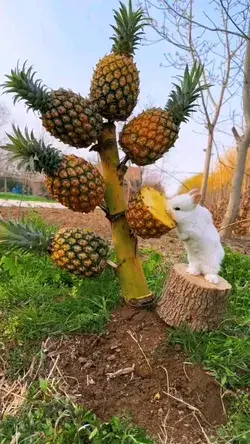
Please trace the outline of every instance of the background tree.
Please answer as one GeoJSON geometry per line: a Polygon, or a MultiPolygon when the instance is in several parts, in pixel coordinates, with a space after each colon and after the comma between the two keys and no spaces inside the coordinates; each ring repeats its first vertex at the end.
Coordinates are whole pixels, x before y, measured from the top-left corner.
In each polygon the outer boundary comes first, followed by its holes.
{"type": "Polygon", "coordinates": [[[241,90],[243,79],[242,67],[246,37],[247,19],[249,15],[249,5],[247,1],[223,0],[213,0],[204,7],[204,11],[200,11],[194,0],[176,0],[172,2],[165,0],[143,0],[148,15],[154,18],[151,25],[161,39],[172,45],[175,50],[164,54],[165,62],[163,66],[167,67],[171,66],[178,70],[183,68],[184,63],[193,63],[195,58],[204,64],[204,71],[203,75],[205,82],[213,84],[213,88],[202,92],[200,112],[197,114],[196,121],[207,129],[207,142],[202,188],[202,198],[201,203],[205,202],[212,153],[215,147],[219,159],[218,147],[221,135],[231,136],[228,126],[229,120],[237,125],[241,115],[239,111],[240,107],[239,91],[241,90]]]}
{"type": "Polygon", "coordinates": [[[242,185],[243,181],[248,150],[250,145],[250,22],[249,20],[248,37],[246,44],[244,66],[243,91],[243,105],[245,124],[245,129],[244,136],[238,141],[236,165],[233,180],[231,193],[226,213],[222,223],[223,228],[221,232],[222,237],[227,238],[231,236],[234,224],[237,218],[239,211],[241,196],[242,185]]]}

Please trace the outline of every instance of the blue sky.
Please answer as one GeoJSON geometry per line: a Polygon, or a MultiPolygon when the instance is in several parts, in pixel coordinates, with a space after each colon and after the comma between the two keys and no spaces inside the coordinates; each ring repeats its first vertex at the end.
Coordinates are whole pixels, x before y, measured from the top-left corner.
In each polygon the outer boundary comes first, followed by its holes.
{"type": "MultiPolygon", "coordinates": [[[[52,88],[65,87],[85,95],[89,93],[90,81],[93,69],[99,58],[109,52],[111,45],[109,38],[112,31],[108,24],[113,23],[112,10],[118,6],[118,0],[25,0],[21,1],[13,0],[1,0],[0,11],[1,26],[0,31],[1,50],[0,65],[0,83],[4,82],[4,74],[9,72],[15,66],[18,59],[22,62],[26,60],[34,66],[45,83],[52,88]]],[[[140,112],[149,101],[154,106],[164,106],[176,71],[172,68],[159,67],[164,60],[163,53],[170,51],[176,50],[164,41],[156,45],[140,47],[135,58],[140,71],[141,89],[139,101],[135,113],[140,112]]],[[[164,168],[181,180],[186,174],[177,174],[176,171],[193,172],[202,171],[204,160],[204,149],[206,145],[206,135],[197,135],[194,131],[201,130],[194,121],[182,126],[179,139],[170,153],[166,155],[164,159],[164,168]]],[[[26,125],[39,133],[41,129],[39,118],[31,112],[27,114],[22,102],[13,108],[11,96],[4,95],[0,100],[6,103],[11,113],[10,119],[22,128],[26,125]]],[[[165,176],[167,187],[172,191],[179,186],[178,181],[165,176]]],[[[78,155],[88,158],[88,150],[77,150],[78,155]]],[[[225,138],[221,141],[226,146],[231,142],[225,138]]],[[[198,2],[197,8],[202,9],[204,2],[198,2]]],[[[152,31],[147,30],[148,36],[153,37],[152,31]]],[[[65,152],[76,152],[66,148],[65,152]]],[[[162,166],[163,161],[159,161],[157,165],[162,166]]],[[[59,142],[54,142],[57,147],[59,142]]]]}

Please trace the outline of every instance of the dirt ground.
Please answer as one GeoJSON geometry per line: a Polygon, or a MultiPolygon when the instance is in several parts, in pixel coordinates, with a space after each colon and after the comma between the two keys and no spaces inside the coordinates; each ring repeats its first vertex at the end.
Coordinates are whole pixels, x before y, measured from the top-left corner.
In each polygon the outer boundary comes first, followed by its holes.
{"type": "Polygon", "coordinates": [[[139,311],[127,306],[114,313],[105,333],[98,335],[79,335],[58,340],[50,340],[46,343],[47,357],[47,374],[51,371],[56,359],[59,373],[68,383],[67,392],[88,409],[93,409],[101,419],[107,420],[116,415],[129,414],[135,424],[145,428],[160,443],[183,444],[207,444],[205,434],[212,436],[217,427],[225,422],[219,385],[203,369],[187,362],[187,358],[178,346],[171,348],[166,344],[166,326],[152,311],[139,311]]]}
{"type": "MultiPolygon", "coordinates": [[[[114,415],[121,415],[126,412],[131,416],[134,423],[146,428],[158,443],[181,444],[207,444],[206,434],[211,436],[219,426],[226,421],[219,386],[203,369],[188,362],[179,346],[172,348],[166,345],[166,326],[153,312],[145,310],[140,311],[126,306],[114,313],[106,332],[98,336],[92,335],[77,335],[46,341],[47,359],[46,359],[48,374],[54,365],[58,367],[58,374],[66,380],[68,385],[67,392],[88,409],[92,409],[100,418],[107,420],[114,415]],[[119,371],[127,373],[119,375],[119,371]]],[[[109,223],[100,210],[87,215],[81,215],[68,210],[46,209],[41,208],[36,210],[47,222],[64,227],[76,226],[91,229],[108,240],[112,239],[109,223]]],[[[140,245],[146,247],[152,246],[173,262],[179,261],[183,254],[183,247],[173,232],[158,240],[140,241],[140,245]]],[[[229,242],[232,247],[246,254],[250,254],[250,239],[237,238],[229,242]]],[[[4,218],[18,218],[29,210],[14,208],[0,208],[0,215],[4,218]]]]}

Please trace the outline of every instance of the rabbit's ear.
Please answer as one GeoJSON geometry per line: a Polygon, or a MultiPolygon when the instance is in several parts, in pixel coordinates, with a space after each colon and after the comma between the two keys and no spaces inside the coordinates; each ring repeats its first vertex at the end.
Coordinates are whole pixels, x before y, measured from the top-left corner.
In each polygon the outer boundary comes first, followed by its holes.
{"type": "Polygon", "coordinates": [[[192,195],[192,200],[195,205],[198,205],[201,199],[201,194],[199,190],[197,191],[193,194],[192,195]]]}
{"type": "Polygon", "coordinates": [[[188,194],[191,196],[193,196],[195,194],[200,192],[200,190],[198,189],[193,189],[191,190],[190,190],[188,194]]]}

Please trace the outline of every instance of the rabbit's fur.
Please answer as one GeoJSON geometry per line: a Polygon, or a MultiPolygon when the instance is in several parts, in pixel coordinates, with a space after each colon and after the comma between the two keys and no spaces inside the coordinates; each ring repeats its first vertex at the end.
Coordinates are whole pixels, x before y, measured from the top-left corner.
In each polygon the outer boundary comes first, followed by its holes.
{"type": "Polygon", "coordinates": [[[199,205],[200,198],[201,196],[199,190],[192,190],[187,194],[177,195],[168,201],[168,209],[177,223],[177,230],[179,238],[183,241],[187,252],[189,265],[187,270],[189,274],[196,275],[203,274],[206,280],[214,284],[218,284],[219,280],[218,275],[225,253],[220,241],[219,235],[213,223],[212,216],[208,209],[199,205]]]}

